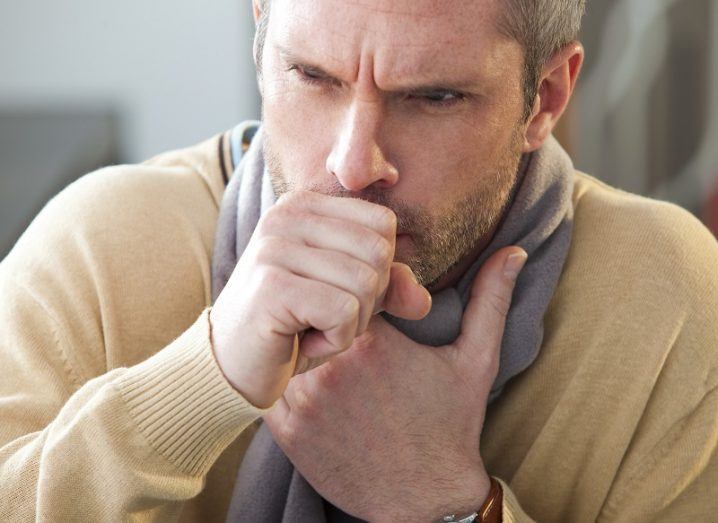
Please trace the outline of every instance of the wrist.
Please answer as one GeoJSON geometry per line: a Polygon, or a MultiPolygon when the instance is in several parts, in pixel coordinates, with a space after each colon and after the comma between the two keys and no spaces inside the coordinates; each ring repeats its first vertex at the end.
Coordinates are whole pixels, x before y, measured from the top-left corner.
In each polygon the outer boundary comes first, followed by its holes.
{"type": "Polygon", "coordinates": [[[389,513],[381,513],[370,519],[374,521],[399,521],[416,522],[420,521],[441,522],[443,517],[453,514],[459,518],[478,511],[487,499],[491,490],[491,479],[482,464],[454,474],[450,477],[435,477],[431,479],[430,488],[416,493],[417,503],[410,506],[397,499],[396,510],[389,513]]]}
{"type": "Polygon", "coordinates": [[[474,510],[468,513],[460,513],[460,515],[452,514],[448,514],[442,517],[441,523],[501,523],[503,520],[503,492],[500,482],[494,478],[490,478],[491,484],[489,493],[484,502],[478,510],[474,510]]]}
{"type": "Polygon", "coordinates": [[[292,356],[287,361],[279,362],[267,361],[266,351],[252,350],[261,344],[248,335],[239,336],[234,332],[225,332],[221,321],[216,319],[214,315],[217,308],[212,308],[209,315],[210,331],[210,341],[214,357],[221,372],[226,380],[248,403],[259,409],[267,409],[273,406],[277,399],[282,395],[291,376],[294,363],[292,356]],[[242,347],[237,346],[237,339],[242,339],[242,347]]]}
{"type": "Polygon", "coordinates": [[[488,498],[491,490],[491,478],[482,465],[466,477],[459,487],[455,488],[452,492],[447,492],[440,505],[434,508],[431,514],[431,521],[441,522],[443,518],[449,515],[454,515],[457,520],[478,511],[488,498]]]}

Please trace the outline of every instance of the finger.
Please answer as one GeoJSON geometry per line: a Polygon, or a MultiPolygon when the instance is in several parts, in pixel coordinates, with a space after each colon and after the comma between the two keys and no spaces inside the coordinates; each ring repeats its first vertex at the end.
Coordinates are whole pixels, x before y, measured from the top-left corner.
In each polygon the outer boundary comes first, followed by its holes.
{"type": "Polygon", "coordinates": [[[277,237],[268,237],[263,239],[256,255],[257,261],[264,264],[285,269],[299,276],[328,284],[351,294],[358,300],[360,308],[356,336],[365,330],[370,318],[384,293],[389,277],[382,278],[373,267],[342,252],[314,248],[277,237]]]}
{"type": "Polygon", "coordinates": [[[316,368],[340,352],[335,345],[329,342],[323,332],[314,330],[310,330],[305,333],[300,343],[299,354],[295,374],[300,374],[316,368]]]}
{"type": "Polygon", "coordinates": [[[292,211],[276,219],[277,223],[268,222],[266,234],[273,236],[280,236],[294,242],[321,249],[341,252],[366,263],[376,268],[377,272],[388,271],[394,257],[395,243],[395,237],[388,239],[370,227],[347,220],[319,215],[307,212],[296,212],[292,211]]]}
{"type": "Polygon", "coordinates": [[[426,316],[431,308],[431,296],[427,289],[419,284],[409,266],[396,262],[392,264],[389,283],[382,307],[385,311],[394,316],[410,320],[419,320],[426,316]]]}
{"type": "Polygon", "coordinates": [[[275,276],[277,290],[276,307],[273,311],[273,315],[278,322],[279,335],[293,336],[298,332],[311,328],[321,332],[337,353],[349,347],[355,338],[359,314],[359,302],[352,294],[325,283],[282,271],[279,276],[275,276]]]}
{"type": "Polygon", "coordinates": [[[328,342],[321,332],[311,329],[299,333],[294,336],[293,359],[294,369],[293,376],[307,372],[319,366],[330,359],[334,355],[338,352],[336,348],[328,342]],[[322,344],[320,349],[313,349],[307,350],[307,346],[311,347],[315,345],[312,341],[314,337],[321,338],[322,344]]]}
{"type": "Polygon", "coordinates": [[[365,226],[378,232],[387,239],[395,239],[397,220],[395,213],[389,208],[370,202],[354,198],[334,197],[311,191],[296,191],[283,195],[276,203],[281,206],[288,206],[294,209],[354,222],[365,226]]]}
{"type": "Polygon", "coordinates": [[[473,283],[469,302],[464,313],[461,334],[454,345],[461,351],[472,351],[479,347],[487,347],[498,351],[500,347],[504,329],[506,316],[509,310],[516,279],[527,258],[526,252],[517,247],[509,247],[500,250],[489,258],[480,269],[473,283]]]}

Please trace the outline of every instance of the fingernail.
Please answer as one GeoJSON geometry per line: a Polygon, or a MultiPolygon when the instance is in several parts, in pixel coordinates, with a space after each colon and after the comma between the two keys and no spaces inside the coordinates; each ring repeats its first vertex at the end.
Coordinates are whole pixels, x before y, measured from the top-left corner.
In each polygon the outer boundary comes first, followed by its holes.
{"type": "Polygon", "coordinates": [[[513,253],[507,257],[504,267],[504,275],[515,281],[527,260],[527,254],[523,251],[513,253]]]}

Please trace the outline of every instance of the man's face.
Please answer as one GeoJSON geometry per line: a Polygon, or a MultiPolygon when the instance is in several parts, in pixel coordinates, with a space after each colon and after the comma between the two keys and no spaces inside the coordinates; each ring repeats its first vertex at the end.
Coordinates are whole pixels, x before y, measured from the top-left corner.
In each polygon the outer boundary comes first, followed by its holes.
{"type": "Polygon", "coordinates": [[[430,285],[473,251],[492,232],[510,195],[523,143],[522,50],[519,44],[500,35],[496,28],[498,0],[461,0],[440,3],[433,0],[273,0],[262,60],[262,83],[265,156],[277,195],[302,188],[339,196],[360,197],[392,208],[399,218],[395,260],[410,264],[422,284],[430,285]]]}

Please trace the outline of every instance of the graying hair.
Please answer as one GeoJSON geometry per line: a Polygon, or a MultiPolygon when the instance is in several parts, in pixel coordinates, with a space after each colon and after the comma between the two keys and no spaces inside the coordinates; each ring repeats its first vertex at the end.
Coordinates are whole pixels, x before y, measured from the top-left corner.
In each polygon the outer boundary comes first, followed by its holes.
{"type": "Polygon", "coordinates": [[[501,13],[498,25],[499,30],[506,36],[515,40],[521,44],[524,50],[523,92],[524,96],[524,121],[529,119],[537,95],[543,67],[553,55],[565,46],[578,38],[582,19],[586,6],[586,0],[502,0],[506,6],[501,13]]]}
{"type": "MultiPolygon", "coordinates": [[[[586,0],[501,0],[505,5],[498,23],[498,28],[502,34],[517,41],[524,49],[523,93],[524,97],[524,122],[530,117],[538,91],[543,67],[554,54],[570,42],[577,39],[586,5],[586,0]]],[[[255,59],[258,72],[261,76],[261,61],[271,5],[271,0],[257,0],[262,14],[258,21],[256,31],[255,59]]]]}
{"type": "Polygon", "coordinates": [[[261,78],[262,70],[262,59],[263,51],[267,30],[271,5],[270,0],[257,0],[261,13],[256,25],[256,31],[254,51],[254,56],[258,74],[261,78]]]}

